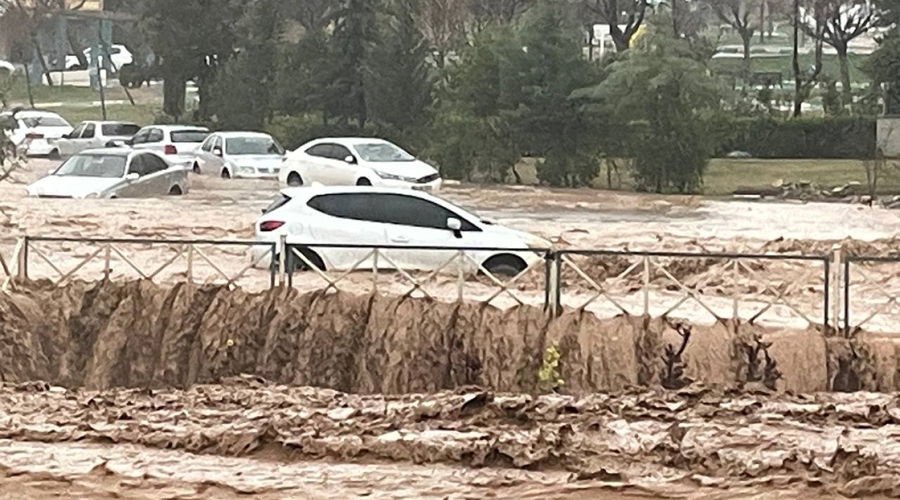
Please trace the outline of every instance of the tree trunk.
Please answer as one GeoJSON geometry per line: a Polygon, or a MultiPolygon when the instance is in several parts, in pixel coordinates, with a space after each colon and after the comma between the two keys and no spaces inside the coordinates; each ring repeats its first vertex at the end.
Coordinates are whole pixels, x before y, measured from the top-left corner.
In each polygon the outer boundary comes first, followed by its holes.
{"type": "Polygon", "coordinates": [[[87,58],[84,53],[82,48],[79,43],[74,30],[69,29],[67,32],[67,36],[70,47],[78,61],[79,66],[83,68],[88,68],[88,63],[87,58]]]}
{"type": "Polygon", "coordinates": [[[801,115],[803,98],[802,91],[802,78],[800,73],[799,56],[799,0],[794,0],[793,5],[793,43],[792,68],[794,73],[795,81],[794,103],[793,110],[793,116],[798,117],[801,115]]]}
{"type": "Polygon", "coordinates": [[[36,56],[40,63],[42,69],[42,73],[46,80],[48,86],[52,87],[54,84],[49,69],[47,65],[36,33],[32,33],[32,42],[35,52],[36,56]]]}
{"type": "Polygon", "coordinates": [[[840,71],[842,90],[842,105],[845,109],[849,108],[852,109],[853,102],[850,75],[850,71],[848,57],[848,49],[846,45],[839,45],[834,48],[836,49],[840,65],[840,71]]]}
{"type": "Polygon", "coordinates": [[[740,30],[740,34],[743,46],[743,62],[742,69],[745,80],[749,80],[752,75],[752,65],[750,47],[752,39],[752,31],[745,29],[740,30]]]}
{"type": "Polygon", "coordinates": [[[183,115],[185,110],[186,84],[186,79],[176,71],[164,67],[163,71],[164,79],[164,113],[170,116],[179,117],[183,115]]]}
{"type": "Polygon", "coordinates": [[[766,9],[767,5],[765,0],[760,1],[760,6],[759,29],[760,29],[759,38],[761,44],[765,44],[765,31],[766,9]]]}

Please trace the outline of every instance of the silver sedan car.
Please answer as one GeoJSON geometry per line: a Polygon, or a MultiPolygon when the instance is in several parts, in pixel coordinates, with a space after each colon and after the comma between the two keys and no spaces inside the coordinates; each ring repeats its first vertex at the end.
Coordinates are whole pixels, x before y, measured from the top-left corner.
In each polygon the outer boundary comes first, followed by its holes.
{"type": "Polygon", "coordinates": [[[121,198],[150,197],[187,194],[189,188],[188,171],[182,166],[173,166],[160,154],[150,151],[137,151],[121,148],[86,150],[71,157],[56,169],[50,171],[50,175],[27,187],[29,196],[48,198],[121,198]]]}
{"type": "Polygon", "coordinates": [[[208,172],[226,178],[277,178],[286,152],[279,143],[268,134],[251,132],[219,132],[210,135],[196,152],[196,157],[193,169],[195,173],[208,172]]]}

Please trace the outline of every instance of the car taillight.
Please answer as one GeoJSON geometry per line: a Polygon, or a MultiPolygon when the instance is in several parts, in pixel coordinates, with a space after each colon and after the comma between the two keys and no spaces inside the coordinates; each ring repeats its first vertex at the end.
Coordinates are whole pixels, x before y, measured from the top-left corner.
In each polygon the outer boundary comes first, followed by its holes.
{"type": "Polygon", "coordinates": [[[265,221],[260,224],[260,230],[264,232],[270,232],[276,230],[284,225],[285,223],[281,221],[265,221]]]}
{"type": "Polygon", "coordinates": [[[165,145],[164,150],[164,154],[169,155],[174,155],[178,154],[178,152],[175,146],[173,145],[165,145]]]}
{"type": "Polygon", "coordinates": [[[38,133],[28,133],[25,137],[25,138],[30,140],[43,139],[45,135],[38,133]]]}

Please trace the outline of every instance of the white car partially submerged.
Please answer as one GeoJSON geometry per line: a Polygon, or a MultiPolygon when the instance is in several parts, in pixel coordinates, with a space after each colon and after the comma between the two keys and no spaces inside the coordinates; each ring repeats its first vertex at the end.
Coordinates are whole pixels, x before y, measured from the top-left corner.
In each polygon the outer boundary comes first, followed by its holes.
{"type": "Polygon", "coordinates": [[[218,132],[209,136],[197,151],[193,169],[194,173],[209,172],[227,179],[234,178],[272,178],[277,177],[284,159],[285,149],[269,134],[250,132],[218,132]]]}
{"type": "MultiPolygon", "coordinates": [[[[449,202],[426,193],[407,189],[367,187],[335,187],[314,186],[307,188],[289,188],[282,190],[281,196],[266,209],[255,225],[257,240],[264,242],[278,242],[282,236],[313,264],[323,270],[371,269],[377,264],[368,256],[373,248],[398,247],[382,250],[390,259],[405,270],[459,270],[460,260],[446,266],[459,252],[452,248],[465,248],[467,257],[462,267],[464,271],[477,271],[479,264],[492,274],[515,276],[543,258],[543,252],[550,248],[551,242],[530,234],[490,223],[449,202]],[[315,245],[356,245],[360,248],[324,248],[315,245]]],[[[258,246],[253,252],[254,263],[278,265],[278,260],[266,261],[264,255],[270,249],[258,246]]],[[[290,272],[307,267],[303,261],[288,254],[286,258],[290,272]]],[[[378,269],[392,269],[392,265],[383,258],[377,261],[378,269]]]]}
{"type": "Polygon", "coordinates": [[[122,148],[109,148],[84,151],[71,157],[46,177],[28,186],[27,189],[29,196],[45,198],[104,198],[149,197],[186,194],[189,188],[187,172],[184,168],[170,165],[160,154],[148,151],[134,151],[122,148]]]}
{"type": "Polygon", "coordinates": [[[12,143],[24,154],[30,156],[40,156],[59,157],[58,141],[73,131],[72,125],[56,113],[33,110],[20,110],[22,111],[7,112],[0,114],[0,120],[11,123],[15,128],[7,133],[12,143]]]}
{"type": "Polygon", "coordinates": [[[434,192],[440,189],[442,182],[440,175],[436,169],[388,141],[368,138],[326,138],[312,141],[289,153],[279,174],[280,184],[292,187],[307,186],[317,183],[324,185],[398,187],[434,192]]]}

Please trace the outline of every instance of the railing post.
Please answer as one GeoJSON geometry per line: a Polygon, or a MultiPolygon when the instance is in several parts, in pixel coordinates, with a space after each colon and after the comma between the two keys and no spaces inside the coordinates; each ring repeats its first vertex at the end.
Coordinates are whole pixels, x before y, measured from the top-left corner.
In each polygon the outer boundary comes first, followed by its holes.
{"type": "Polygon", "coordinates": [[[461,302],[464,300],[465,274],[465,255],[463,251],[459,250],[456,257],[457,263],[457,291],[458,301],[461,302]]]}
{"type": "Polygon", "coordinates": [[[17,268],[18,278],[20,281],[24,282],[28,280],[28,254],[30,242],[28,236],[23,236],[21,251],[18,256],[17,268]]]}
{"type": "Polygon", "coordinates": [[[650,275],[651,277],[650,268],[650,257],[646,255],[643,258],[643,285],[642,289],[643,299],[643,317],[649,317],[650,313],[649,309],[650,305],[650,275]]]}
{"type": "Polygon", "coordinates": [[[551,318],[555,318],[559,315],[561,306],[560,302],[561,298],[561,264],[562,254],[555,249],[551,249],[552,263],[550,267],[549,278],[547,281],[549,302],[551,318]]]}
{"type": "Polygon", "coordinates": [[[740,275],[739,262],[735,257],[732,264],[733,300],[733,316],[732,318],[736,324],[740,324],[739,308],[740,298],[739,300],[740,292],[739,279],[740,275]]]}
{"type": "Polygon", "coordinates": [[[111,244],[107,243],[105,247],[104,256],[104,280],[109,282],[111,274],[111,244]]]}
{"type": "Polygon", "coordinates": [[[286,275],[286,271],[287,253],[289,250],[286,243],[287,235],[283,234],[279,236],[278,245],[279,249],[278,253],[279,259],[278,267],[279,281],[280,286],[284,286],[286,281],[285,277],[286,275]]]}
{"type": "Polygon", "coordinates": [[[379,269],[378,271],[379,261],[379,249],[375,248],[373,251],[373,261],[372,265],[373,271],[373,293],[377,294],[378,288],[378,277],[379,269]]]}
{"type": "Polygon", "coordinates": [[[188,244],[187,255],[187,280],[188,284],[193,284],[193,254],[194,248],[193,244],[188,244]]]}
{"type": "Polygon", "coordinates": [[[841,315],[841,305],[845,304],[845,309],[849,309],[849,290],[844,287],[849,287],[849,276],[842,276],[842,270],[848,270],[849,266],[849,261],[845,261],[840,245],[834,245],[832,257],[834,275],[832,280],[833,288],[831,295],[831,307],[833,307],[832,314],[834,325],[834,331],[840,331],[841,321],[841,317],[844,317],[845,326],[849,316],[849,310],[845,310],[841,315]]]}

